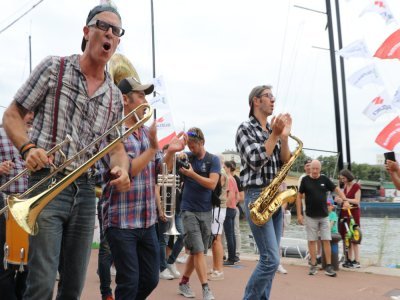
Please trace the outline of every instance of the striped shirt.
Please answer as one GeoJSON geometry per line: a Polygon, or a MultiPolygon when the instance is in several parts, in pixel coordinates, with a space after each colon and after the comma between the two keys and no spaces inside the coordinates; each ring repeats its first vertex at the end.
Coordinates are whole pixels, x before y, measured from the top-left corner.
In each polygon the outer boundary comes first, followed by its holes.
{"type": "MultiPolygon", "coordinates": [[[[0,175],[0,186],[2,186],[19,173],[25,168],[25,162],[20,155],[18,151],[9,139],[3,127],[0,127],[0,162],[9,161],[14,161],[15,165],[15,168],[11,169],[10,174],[6,174],[0,175]]],[[[7,194],[20,194],[26,191],[28,187],[28,175],[21,177],[12,184],[0,192],[7,194]]]]}
{"type": "MultiPolygon", "coordinates": [[[[57,123],[56,143],[62,142],[68,133],[74,140],[61,149],[69,159],[102,134],[122,117],[123,107],[122,96],[119,90],[112,81],[109,74],[105,71],[105,80],[92,96],[88,97],[88,89],[86,79],[80,68],[79,55],[73,55],[65,58],[65,64],[59,101],[58,116],[54,112],[55,100],[60,64],[60,57],[52,56],[47,57],[37,66],[28,79],[18,91],[14,99],[27,110],[35,112],[31,141],[41,148],[48,150],[52,147],[54,117],[57,123]]],[[[99,145],[96,145],[77,160],[72,163],[68,170],[74,170],[98,152],[99,145]]],[[[62,157],[57,153],[55,157],[55,164],[59,165],[62,157]]],[[[117,136],[116,131],[106,138],[111,141],[117,136]]]]}
{"type": "Polygon", "coordinates": [[[267,124],[268,131],[264,131],[257,119],[252,116],[248,120],[242,123],[238,128],[235,139],[236,147],[241,159],[240,179],[243,187],[250,186],[267,186],[273,179],[283,164],[280,159],[281,144],[279,140],[271,156],[267,155],[265,146],[264,144],[270,135],[272,131],[269,124],[267,124]]]}
{"type": "MultiPolygon", "coordinates": [[[[130,229],[147,228],[155,224],[157,218],[155,190],[157,175],[161,170],[162,160],[162,152],[158,151],[153,160],[151,160],[141,172],[132,178],[130,191],[121,193],[116,191],[108,184],[105,185],[102,198],[103,204],[103,229],[110,227],[114,227],[124,229],[130,229]]],[[[128,136],[124,143],[126,151],[129,157],[130,161],[140,155],[150,147],[149,137],[149,128],[144,126],[139,129],[137,134],[134,133],[128,136]]],[[[105,184],[109,182],[109,177],[107,173],[103,175],[105,184]]],[[[101,162],[108,166],[109,156],[107,156],[101,162]]]]}

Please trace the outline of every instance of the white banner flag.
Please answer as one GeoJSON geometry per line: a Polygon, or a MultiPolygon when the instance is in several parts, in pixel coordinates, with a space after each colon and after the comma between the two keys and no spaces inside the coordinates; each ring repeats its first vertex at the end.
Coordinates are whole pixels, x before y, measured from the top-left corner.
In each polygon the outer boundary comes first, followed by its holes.
{"type": "Polygon", "coordinates": [[[339,55],[345,58],[356,57],[362,57],[367,58],[371,57],[371,55],[368,50],[364,40],[357,40],[347,46],[342,48],[338,52],[339,55]]]}
{"type": "Polygon", "coordinates": [[[400,109],[400,85],[399,87],[395,93],[395,94],[392,101],[392,106],[393,106],[400,109]]]}
{"type": "Polygon", "coordinates": [[[365,8],[360,15],[361,16],[368,12],[371,12],[379,14],[385,21],[387,25],[388,24],[392,22],[396,22],[391,11],[388,6],[386,0],[371,0],[372,3],[365,8]]]}
{"type": "Polygon", "coordinates": [[[157,134],[159,143],[159,147],[161,148],[165,145],[169,143],[172,138],[176,136],[175,128],[173,122],[171,112],[168,112],[162,116],[157,118],[157,134]]]}
{"type": "Polygon", "coordinates": [[[393,107],[389,103],[389,97],[388,92],[384,91],[382,92],[381,92],[379,96],[375,97],[364,110],[363,113],[369,118],[374,121],[383,114],[388,113],[393,111],[393,107]]]}
{"type": "Polygon", "coordinates": [[[150,104],[152,108],[159,110],[170,110],[166,95],[165,95],[160,94],[156,96],[149,100],[149,104],[150,104]]]}
{"type": "Polygon", "coordinates": [[[355,86],[361,88],[367,84],[372,83],[374,83],[378,85],[382,85],[384,84],[377,71],[374,64],[372,64],[367,66],[352,74],[348,79],[349,82],[355,86]]]}
{"type": "Polygon", "coordinates": [[[161,94],[167,93],[166,92],[165,83],[163,77],[164,76],[160,76],[156,78],[153,78],[153,82],[155,89],[155,91],[161,94]]]}

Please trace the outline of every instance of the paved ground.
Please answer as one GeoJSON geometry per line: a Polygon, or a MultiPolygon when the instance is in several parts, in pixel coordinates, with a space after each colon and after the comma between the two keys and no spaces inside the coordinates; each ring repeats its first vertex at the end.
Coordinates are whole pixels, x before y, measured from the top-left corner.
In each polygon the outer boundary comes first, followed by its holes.
{"type": "MultiPolygon", "coordinates": [[[[390,295],[400,295],[400,269],[379,268],[375,267],[362,268],[358,271],[339,270],[337,278],[328,277],[321,271],[315,276],[307,276],[308,268],[303,260],[283,258],[283,264],[288,271],[287,275],[277,274],[274,281],[271,296],[271,300],[307,300],[311,299],[336,300],[346,299],[357,300],[379,300],[390,299],[390,295]]],[[[225,279],[221,281],[213,281],[209,283],[216,299],[226,299],[233,300],[242,298],[246,283],[256,264],[255,256],[242,257],[242,262],[234,267],[224,267],[225,279]]],[[[96,273],[97,263],[97,250],[93,250],[91,257],[85,288],[82,296],[82,300],[92,300],[101,299],[99,291],[99,281],[96,273]]],[[[161,281],[148,300],[155,300],[186,299],[177,293],[178,280],[161,281]]],[[[190,280],[192,288],[196,294],[196,299],[202,299],[200,284],[195,273],[190,280]]],[[[177,264],[179,270],[183,271],[183,265],[177,264]]]]}

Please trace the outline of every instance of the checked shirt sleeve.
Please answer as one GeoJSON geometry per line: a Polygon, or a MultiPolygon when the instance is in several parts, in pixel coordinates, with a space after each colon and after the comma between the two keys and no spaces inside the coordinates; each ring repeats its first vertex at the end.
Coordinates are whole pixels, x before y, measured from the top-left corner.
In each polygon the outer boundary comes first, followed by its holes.
{"type": "Polygon", "coordinates": [[[268,161],[270,159],[266,152],[266,149],[264,143],[257,135],[251,127],[245,122],[240,125],[237,131],[236,135],[236,139],[235,143],[240,156],[253,171],[260,171],[261,169],[268,161]]]}

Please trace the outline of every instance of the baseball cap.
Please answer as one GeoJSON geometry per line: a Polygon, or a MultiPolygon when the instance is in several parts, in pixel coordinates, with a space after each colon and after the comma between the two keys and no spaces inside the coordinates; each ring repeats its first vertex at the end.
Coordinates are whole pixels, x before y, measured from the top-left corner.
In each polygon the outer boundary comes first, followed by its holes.
{"type": "MultiPolygon", "coordinates": [[[[103,4],[101,5],[96,6],[92,9],[91,9],[87,17],[86,21],[86,25],[88,25],[91,20],[98,14],[102,12],[108,11],[113,13],[117,15],[121,21],[121,17],[119,13],[116,8],[108,4],[103,4]]],[[[86,46],[86,41],[84,37],[83,37],[81,46],[81,50],[84,51],[86,46]]]]}
{"type": "Polygon", "coordinates": [[[119,85],[118,83],[118,88],[119,88],[122,94],[128,94],[129,92],[136,91],[142,91],[147,95],[153,92],[154,90],[154,85],[152,84],[143,84],[143,85],[134,77],[129,77],[120,81],[119,85]]]}

